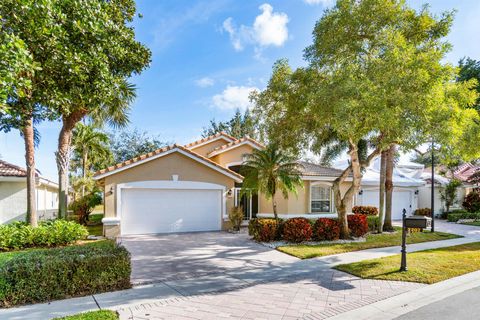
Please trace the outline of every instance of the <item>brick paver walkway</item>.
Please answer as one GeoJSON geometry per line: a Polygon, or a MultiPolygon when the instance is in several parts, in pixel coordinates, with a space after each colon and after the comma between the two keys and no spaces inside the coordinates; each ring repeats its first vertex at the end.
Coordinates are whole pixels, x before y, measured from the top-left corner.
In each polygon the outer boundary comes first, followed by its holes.
{"type": "MultiPolygon", "coordinates": [[[[323,319],[423,286],[422,284],[377,280],[363,280],[348,274],[335,270],[323,269],[294,277],[290,276],[280,277],[267,283],[258,282],[233,288],[229,291],[205,294],[158,301],[125,308],[119,310],[120,318],[125,320],[142,319],[255,319],[323,319]]],[[[177,284],[174,289],[181,286],[177,284]]]]}

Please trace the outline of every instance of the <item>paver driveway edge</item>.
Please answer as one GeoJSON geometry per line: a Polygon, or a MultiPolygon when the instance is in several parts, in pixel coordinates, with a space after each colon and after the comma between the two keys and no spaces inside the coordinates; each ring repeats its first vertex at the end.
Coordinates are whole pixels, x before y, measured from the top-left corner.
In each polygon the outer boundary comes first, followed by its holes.
{"type": "Polygon", "coordinates": [[[444,299],[448,297],[480,286],[480,271],[476,271],[468,274],[453,278],[434,284],[423,287],[383,300],[359,308],[354,310],[343,313],[328,319],[332,320],[387,320],[394,319],[402,315],[427,305],[444,299]]]}

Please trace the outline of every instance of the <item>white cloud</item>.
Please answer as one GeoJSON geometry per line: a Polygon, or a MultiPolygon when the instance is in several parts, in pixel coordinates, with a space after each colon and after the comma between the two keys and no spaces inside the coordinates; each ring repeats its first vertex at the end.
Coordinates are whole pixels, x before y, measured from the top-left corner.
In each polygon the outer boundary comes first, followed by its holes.
{"type": "Polygon", "coordinates": [[[325,5],[329,5],[333,3],[333,0],[304,0],[305,3],[311,5],[317,5],[321,4],[327,6],[325,5]]]}
{"type": "Polygon", "coordinates": [[[289,21],[287,14],[280,12],[274,12],[271,4],[265,3],[258,8],[263,12],[256,17],[252,26],[248,26],[242,25],[237,28],[234,23],[232,17],[227,18],[223,23],[223,29],[229,34],[231,42],[235,50],[239,51],[243,50],[246,45],[251,44],[255,45],[255,55],[258,56],[262,49],[269,46],[281,47],[288,40],[288,29],[287,25],[289,21]]]}
{"type": "Polygon", "coordinates": [[[213,86],[215,82],[214,79],[208,77],[205,77],[195,80],[195,84],[199,87],[204,88],[208,87],[213,86]]]}
{"type": "Polygon", "coordinates": [[[212,101],[213,105],[217,108],[221,110],[234,110],[236,109],[245,110],[253,106],[249,99],[249,96],[251,92],[259,89],[255,87],[241,86],[234,86],[228,85],[225,90],[221,93],[213,96],[212,101]]]}

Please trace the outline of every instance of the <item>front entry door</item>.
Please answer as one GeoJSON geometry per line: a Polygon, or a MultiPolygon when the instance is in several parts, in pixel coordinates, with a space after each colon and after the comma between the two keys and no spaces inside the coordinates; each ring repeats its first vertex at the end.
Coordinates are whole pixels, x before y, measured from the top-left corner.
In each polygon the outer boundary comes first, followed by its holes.
{"type": "Polygon", "coordinates": [[[235,206],[241,206],[243,210],[244,216],[244,220],[249,220],[253,218],[256,218],[256,216],[258,212],[258,195],[256,194],[247,194],[241,195],[241,188],[235,188],[235,206]]]}

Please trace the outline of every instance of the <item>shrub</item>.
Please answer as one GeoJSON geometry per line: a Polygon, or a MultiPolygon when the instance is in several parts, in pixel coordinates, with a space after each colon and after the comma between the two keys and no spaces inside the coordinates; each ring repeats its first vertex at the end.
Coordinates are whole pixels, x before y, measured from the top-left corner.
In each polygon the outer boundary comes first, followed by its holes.
{"type": "Polygon", "coordinates": [[[414,215],[424,216],[431,217],[431,209],[429,208],[419,208],[414,211],[414,215]]]}
{"type": "Polygon", "coordinates": [[[378,216],[370,216],[372,215],[368,216],[367,217],[368,230],[371,232],[377,232],[378,230],[379,225],[380,221],[378,216]]]}
{"type": "Polygon", "coordinates": [[[466,212],[464,213],[449,213],[447,217],[447,221],[452,222],[456,222],[461,219],[471,219],[480,220],[480,212],[476,213],[466,212]]]}
{"type": "Polygon", "coordinates": [[[74,215],[78,216],[78,220],[81,224],[85,225],[88,220],[90,214],[96,206],[102,203],[102,195],[98,192],[92,192],[72,202],[69,207],[73,212],[74,215]]]}
{"type": "Polygon", "coordinates": [[[463,207],[469,212],[480,212],[480,192],[476,191],[474,191],[465,196],[463,203],[463,207]]]}
{"type": "Polygon", "coordinates": [[[16,255],[9,260],[0,265],[0,308],[20,304],[42,302],[71,297],[89,295],[104,292],[129,288],[131,270],[129,253],[125,248],[110,241],[102,241],[86,245],[49,249],[25,251],[16,255]]]}
{"type": "Polygon", "coordinates": [[[310,240],[312,236],[312,227],[308,219],[304,218],[292,218],[285,221],[282,227],[282,238],[287,241],[297,243],[310,240]]]}
{"type": "Polygon", "coordinates": [[[232,226],[232,229],[236,231],[239,231],[244,217],[243,210],[244,209],[240,206],[231,208],[228,214],[229,220],[232,226]]]}
{"type": "Polygon", "coordinates": [[[339,239],[340,234],[340,230],[337,219],[324,218],[320,218],[315,221],[313,228],[313,239],[318,241],[327,240],[335,240],[339,239]]]}
{"type": "Polygon", "coordinates": [[[281,221],[280,219],[256,218],[250,220],[248,227],[249,235],[253,237],[255,241],[266,242],[272,241],[278,239],[280,235],[280,231],[281,221]]]}
{"type": "Polygon", "coordinates": [[[350,234],[355,237],[361,237],[365,235],[368,231],[368,227],[367,216],[362,214],[355,214],[353,215],[348,215],[347,218],[350,234]]]}
{"type": "Polygon", "coordinates": [[[50,247],[70,244],[87,236],[88,232],[86,228],[72,221],[58,220],[50,221],[41,222],[38,227],[33,227],[24,223],[19,223],[19,222],[6,225],[0,225],[0,250],[22,249],[32,247],[50,247]]]}
{"type": "Polygon", "coordinates": [[[355,206],[352,208],[352,212],[355,214],[372,215],[378,215],[378,208],[374,206],[355,206]]]}

